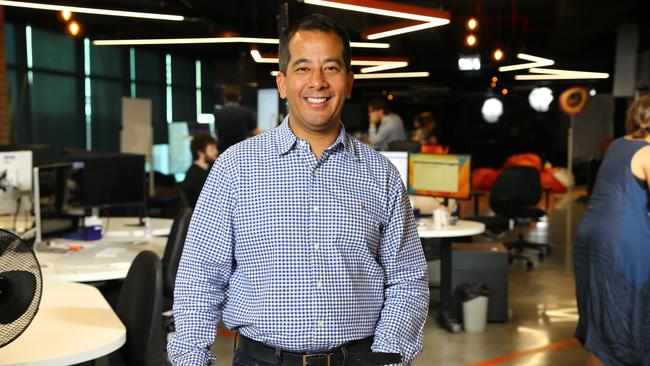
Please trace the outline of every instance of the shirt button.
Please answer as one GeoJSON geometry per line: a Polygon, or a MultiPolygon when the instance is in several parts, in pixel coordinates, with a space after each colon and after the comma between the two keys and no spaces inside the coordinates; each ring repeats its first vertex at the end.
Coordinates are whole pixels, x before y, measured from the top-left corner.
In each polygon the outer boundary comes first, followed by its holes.
{"type": "Polygon", "coordinates": [[[315,245],[314,243],[314,249],[318,250],[319,248],[320,250],[320,244],[316,243],[315,245]]]}
{"type": "Polygon", "coordinates": [[[319,211],[319,207],[318,206],[314,206],[313,209],[314,212],[318,212],[319,211]]]}
{"type": "Polygon", "coordinates": [[[320,289],[322,287],[322,283],[323,282],[319,281],[316,283],[316,287],[320,289]]]}
{"type": "Polygon", "coordinates": [[[319,320],[318,322],[318,326],[321,327],[325,326],[324,325],[324,321],[323,320],[319,320]]]}

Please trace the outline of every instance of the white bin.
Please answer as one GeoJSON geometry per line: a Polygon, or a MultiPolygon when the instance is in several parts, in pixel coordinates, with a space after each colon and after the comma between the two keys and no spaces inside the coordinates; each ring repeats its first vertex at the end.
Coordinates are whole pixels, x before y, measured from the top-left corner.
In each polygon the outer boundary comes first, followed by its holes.
{"type": "Polygon", "coordinates": [[[484,332],[486,328],[488,307],[488,296],[479,296],[471,300],[466,301],[462,303],[463,313],[463,325],[466,332],[473,333],[477,333],[484,332]]]}

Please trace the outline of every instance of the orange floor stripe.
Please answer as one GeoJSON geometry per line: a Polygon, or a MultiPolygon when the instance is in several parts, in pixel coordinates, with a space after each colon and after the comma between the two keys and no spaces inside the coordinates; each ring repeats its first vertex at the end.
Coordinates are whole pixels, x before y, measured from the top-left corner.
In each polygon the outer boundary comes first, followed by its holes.
{"type": "Polygon", "coordinates": [[[498,365],[520,359],[538,353],[547,352],[572,346],[580,344],[576,338],[572,338],[561,341],[549,344],[545,346],[525,351],[515,353],[479,362],[466,365],[467,366],[491,366],[498,365]]]}

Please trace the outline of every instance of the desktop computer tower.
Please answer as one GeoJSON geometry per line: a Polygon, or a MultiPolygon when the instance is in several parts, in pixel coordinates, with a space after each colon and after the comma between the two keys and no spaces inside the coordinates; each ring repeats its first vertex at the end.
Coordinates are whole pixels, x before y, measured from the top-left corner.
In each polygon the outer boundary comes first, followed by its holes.
{"type": "Polygon", "coordinates": [[[488,322],[508,322],[508,251],[501,243],[453,243],[452,248],[452,274],[451,279],[453,295],[452,300],[451,318],[462,319],[462,305],[457,292],[458,287],[468,283],[482,283],[488,286],[489,293],[488,314],[487,318],[488,322]]]}

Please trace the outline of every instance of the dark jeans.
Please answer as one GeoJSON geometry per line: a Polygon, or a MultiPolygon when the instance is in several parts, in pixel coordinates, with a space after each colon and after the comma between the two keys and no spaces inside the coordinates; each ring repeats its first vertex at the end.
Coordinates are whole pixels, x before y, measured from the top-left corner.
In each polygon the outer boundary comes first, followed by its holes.
{"type": "Polygon", "coordinates": [[[275,364],[269,363],[262,361],[256,359],[239,351],[235,351],[233,358],[233,366],[276,366],[275,364]]]}

